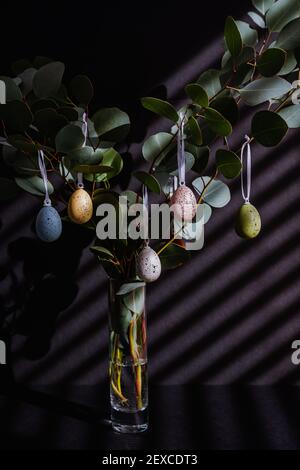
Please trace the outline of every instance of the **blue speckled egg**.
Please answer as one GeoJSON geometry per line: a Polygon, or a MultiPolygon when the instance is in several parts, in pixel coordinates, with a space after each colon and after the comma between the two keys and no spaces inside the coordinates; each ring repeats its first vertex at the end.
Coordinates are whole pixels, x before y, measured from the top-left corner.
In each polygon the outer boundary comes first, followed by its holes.
{"type": "Polygon", "coordinates": [[[57,240],[60,236],[62,232],[62,222],[59,214],[56,209],[51,206],[44,206],[39,212],[36,219],[36,231],[38,238],[45,242],[53,242],[57,240]]]}

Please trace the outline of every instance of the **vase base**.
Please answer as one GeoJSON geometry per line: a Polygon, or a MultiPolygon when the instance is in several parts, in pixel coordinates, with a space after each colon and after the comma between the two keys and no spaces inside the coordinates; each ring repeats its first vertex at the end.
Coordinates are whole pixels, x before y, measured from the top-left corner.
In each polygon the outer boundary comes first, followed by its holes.
{"type": "Polygon", "coordinates": [[[140,433],[147,431],[148,427],[148,416],[147,407],[146,409],[134,412],[128,412],[117,410],[112,407],[111,413],[111,417],[112,427],[116,432],[123,433],[133,434],[140,433]]]}
{"type": "Polygon", "coordinates": [[[124,425],[114,422],[112,422],[112,426],[113,430],[119,433],[128,434],[134,434],[141,433],[147,431],[148,427],[148,424],[138,425],[124,425]]]}

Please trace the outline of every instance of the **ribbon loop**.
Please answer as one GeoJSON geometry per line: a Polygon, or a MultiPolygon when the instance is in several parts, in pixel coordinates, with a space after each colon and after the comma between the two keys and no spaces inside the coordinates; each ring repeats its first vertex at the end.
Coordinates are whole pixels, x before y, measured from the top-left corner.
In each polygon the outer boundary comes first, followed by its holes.
{"type": "Polygon", "coordinates": [[[43,150],[39,150],[38,153],[38,162],[41,175],[44,184],[45,192],[44,206],[51,206],[51,200],[49,196],[48,185],[48,181],[47,172],[43,150]]]}
{"type": "Polygon", "coordinates": [[[150,241],[149,238],[149,202],[148,189],[146,185],[143,185],[142,190],[142,194],[144,210],[143,219],[144,217],[144,225],[145,223],[145,218],[146,220],[146,225],[147,237],[145,240],[146,247],[147,246],[148,246],[150,241]]]}
{"type": "Polygon", "coordinates": [[[246,204],[249,204],[250,200],[251,190],[251,167],[252,163],[251,148],[251,138],[247,135],[245,135],[245,142],[242,147],[241,152],[241,162],[242,166],[241,179],[241,186],[242,196],[246,204]],[[243,168],[244,154],[247,147],[246,169],[246,192],[245,190],[243,168]]]}
{"type": "MultiPolygon", "coordinates": [[[[86,112],[84,112],[82,118],[83,119],[82,130],[84,137],[84,141],[82,147],[85,147],[86,145],[88,133],[88,129],[87,116],[86,112]]],[[[83,174],[81,173],[77,173],[77,188],[82,189],[84,188],[83,179],[83,174]]]]}
{"type": "Polygon", "coordinates": [[[185,185],[185,178],[186,168],[185,153],[184,132],[184,114],[180,112],[180,120],[177,137],[177,156],[178,164],[179,182],[180,186],[185,185]]]}

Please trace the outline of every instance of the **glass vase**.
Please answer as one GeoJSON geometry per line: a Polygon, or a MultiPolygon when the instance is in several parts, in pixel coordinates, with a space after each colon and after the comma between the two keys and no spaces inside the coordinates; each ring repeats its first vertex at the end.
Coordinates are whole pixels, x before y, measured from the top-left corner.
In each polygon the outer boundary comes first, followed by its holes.
{"type": "Polygon", "coordinates": [[[134,285],[110,279],[109,290],[109,366],[110,388],[111,416],[112,426],[115,431],[126,433],[138,433],[148,430],[148,386],[147,363],[147,342],[145,300],[146,287],[140,287],[130,290],[134,285]]]}

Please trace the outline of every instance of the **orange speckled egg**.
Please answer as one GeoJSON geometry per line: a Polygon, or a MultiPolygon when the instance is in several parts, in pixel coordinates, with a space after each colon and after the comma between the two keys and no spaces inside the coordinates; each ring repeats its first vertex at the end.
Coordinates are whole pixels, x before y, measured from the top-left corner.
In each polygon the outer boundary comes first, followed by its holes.
{"type": "Polygon", "coordinates": [[[68,216],[74,223],[79,224],[84,224],[88,222],[92,218],[93,212],[93,204],[90,195],[83,189],[77,189],[72,195],[69,200],[68,207],[68,216]]]}

